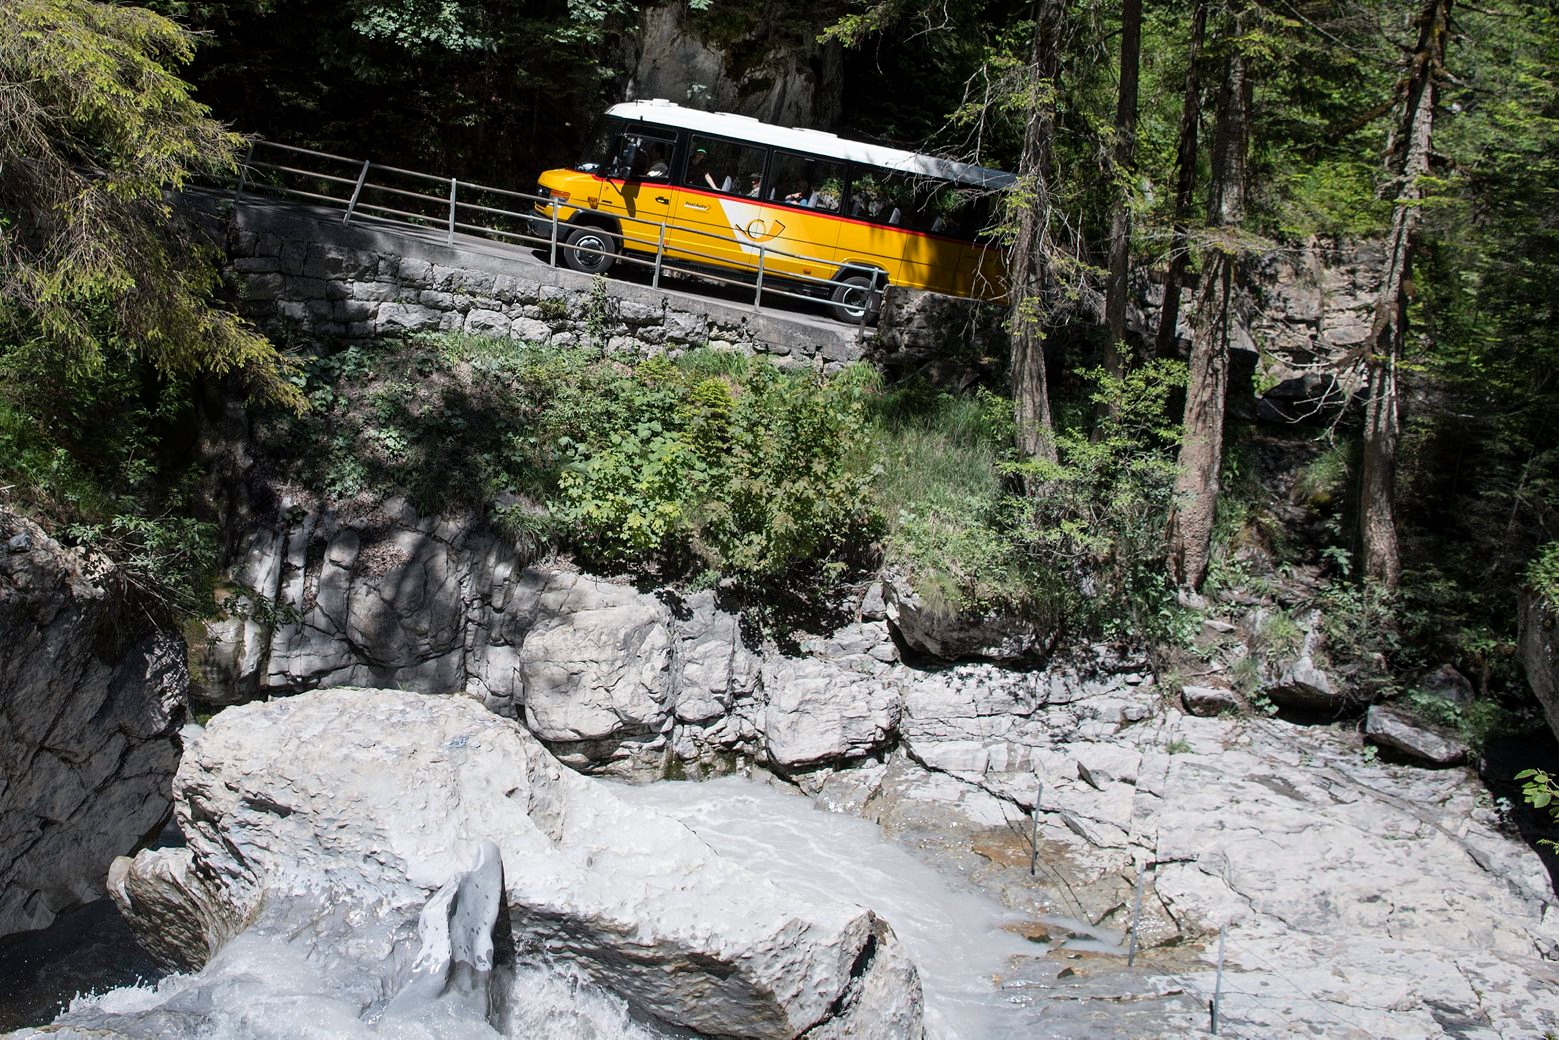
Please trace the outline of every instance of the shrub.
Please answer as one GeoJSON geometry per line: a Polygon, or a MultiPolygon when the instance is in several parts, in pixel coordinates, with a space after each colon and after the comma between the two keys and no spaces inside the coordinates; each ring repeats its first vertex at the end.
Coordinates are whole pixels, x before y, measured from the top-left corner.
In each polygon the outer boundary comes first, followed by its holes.
{"type": "Polygon", "coordinates": [[[1154,360],[1118,378],[1097,370],[1080,374],[1093,388],[1090,396],[1100,419],[1091,432],[1074,425],[1057,430],[1058,464],[1028,463],[1006,467],[1038,485],[1029,519],[1030,550],[1036,557],[1036,569],[1064,600],[1063,611],[1073,627],[1105,637],[1180,643],[1186,640],[1188,617],[1178,606],[1163,564],[1163,534],[1176,471],[1174,453],[1180,430],[1168,417],[1168,397],[1185,379],[1181,363],[1154,360]]]}
{"type": "Polygon", "coordinates": [[[148,608],[167,614],[205,614],[214,610],[211,588],[216,552],[215,527],[193,515],[200,473],[166,466],[170,435],[185,429],[190,419],[192,394],[188,382],[158,378],[148,362],[128,353],[111,354],[96,370],[40,370],[15,365],[15,357],[0,347],[0,493],[32,513],[66,541],[91,547],[118,563],[122,577],[148,608]]]}
{"type": "Polygon", "coordinates": [[[1527,567],[1525,576],[1528,587],[1552,605],[1559,605],[1559,541],[1551,541],[1542,546],[1538,554],[1527,567]]]}
{"type": "Polygon", "coordinates": [[[494,524],[533,548],[546,538],[560,538],[588,560],[613,568],[655,567],[667,578],[697,574],[703,583],[724,578],[741,585],[802,577],[866,555],[880,531],[869,489],[875,473],[863,404],[871,383],[857,370],[826,380],[811,373],[788,374],[745,355],[699,350],[677,360],[604,357],[592,350],[558,350],[478,337],[438,335],[341,351],[306,364],[302,389],[314,407],[306,417],[273,416],[261,433],[273,456],[299,460],[288,473],[332,497],[407,494],[423,509],[479,508],[499,498],[513,503],[493,512],[494,524]]]}
{"type": "Polygon", "coordinates": [[[745,583],[836,562],[873,541],[879,522],[866,497],[872,475],[854,465],[866,432],[857,390],[846,380],[784,375],[768,363],[751,364],[739,382],[698,374],[709,369],[698,361],[681,370],[654,359],[639,366],[616,402],[629,422],[573,445],[576,461],[562,478],[559,516],[576,527],[583,550],[618,564],[652,552],[668,560],[685,559],[745,583]]]}

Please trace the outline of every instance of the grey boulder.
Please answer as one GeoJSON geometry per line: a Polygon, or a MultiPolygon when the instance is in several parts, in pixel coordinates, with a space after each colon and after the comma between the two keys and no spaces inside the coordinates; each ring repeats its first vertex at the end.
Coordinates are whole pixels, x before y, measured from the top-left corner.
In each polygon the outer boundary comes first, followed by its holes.
{"type": "Polygon", "coordinates": [[[1220,687],[1189,685],[1182,687],[1181,695],[1182,701],[1189,714],[1200,716],[1216,716],[1228,711],[1240,711],[1241,704],[1237,694],[1232,690],[1220,687]]]}
{"type": "Polygon", "coordinates": [[[1006,662],[1022,660],[1042,649],[1042,634],[1033,623],[1023,619],[995,614],[969,615],[940,610],[927,603],[903,579],[887,583],[885,594],[885,614],[890,625],[907,646],[927,655],[948,661],[975,658],[1006,662]]]}
{"type": "MultiPolygon", "coordinates": [[[[492,842],[501,860],[506,920],[498,922],[499,951],[523,965],[561,964],[646,1017],[701,1036],[915,1038],[922,1034],[919,977],[885,922],[855,905],[806,903],[718,856],[678,822],[623,805],[605,786],[564,769],[519,723],[493,715],[473,699],[342,688],[222,712],[187,752],[173,787],[187,849],[147,851],[116,865],[114,896],[140,933],[162,935],[165,955],[213,972],[208,996],[219,1004],[233,990],[216,982],[257,944],[286,942],[342,980],[334,999],[372,1017],[418,976],[405,950],[461,944],[430,936],[430,914],[453,921],[449,907],[429,910],[430,902],[492,842]]],[[[481,941],[464,940],[471,965],[482,966],[481,941]]],[[[198,1021],[170,1027],[171,1035],[191,1035],[198,1021]]]]}
{"type": "Polygon", "coordinates": [[[1383,705],[1374,705],[1366,713],[1364,735],[1370,742],[1416,760],[1435,766],[1447,766],[1459,764],[1467,760],[1468,745],[1442,729],[1424,722],[1401,710],[1383,705]]]}

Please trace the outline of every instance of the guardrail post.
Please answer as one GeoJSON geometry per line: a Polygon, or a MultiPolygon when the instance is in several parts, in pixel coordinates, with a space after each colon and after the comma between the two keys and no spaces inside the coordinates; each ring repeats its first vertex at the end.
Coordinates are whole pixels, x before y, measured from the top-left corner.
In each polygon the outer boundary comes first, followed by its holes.
{"type": "Polygon", "coordinates": [[[234,193],[233,202],[234,209],[238,207],[246,182],[247,171],[254,152],[255,142],[250,139],[244,159],[240,165],[239,179],[234,193]]]}
{"type": "Polygon", "coordinates": [[[1031,876],[1036,876],[1037,866],[1039,831],[1039,822],[1044,783],[1040,778],[1038,785],[1034,810],[1032,815],[1031,836],[1031,849],[1030,872],[1031,876]]]}
{"type": "Polygon", "coordinates": [[[659,229],[659,237],[655,265],[652,280],[652,289],[658,289],[662,268],[666,231],[666,224],[662,222],[659,229]]]}
{"type": "Polygon", "coordinates": [[[873,268],[862,309],[862,314],[858,328],[858,341],[863,340],[865,335],[865,328],[870,311],[872,300],[876,293],[876,287],[878,271],[873,268]]]}
{"type": "Polygon", "coordinates": [[[555,267],[557,263],[557,250],[559,233],[558,202],[557,198],[551,198],[551,226],[550,243],[549,264],[555,267]]]}
{"type": "Polygon", "coordinates": [[[1133,912],[1131,922],[1127,961],[1127,968],[1133,967],[1138,945],[1138,936],[1144,888],[1145,862],[1139,862],[1137,872],[1133,912]]]}
{"type": "Polygon", "coordinates": [[[369,160],[364,160],[343,220],[344,225],[349,223],[357,202],[366,180],[370,165],[369,160]]]}
{"type": "Polygon", "coordinates": [[[1220,930],[1214,995],[1210,1005],[1210,1033],[1217,1036],[1219,1031],[1221,1012],[1221,995],[1227,923],[1220,930]]]}
{"type": "Polygon", "coordinates": [[[760,309],[765,270],[766,248],[760,244],[759,248],[757,278],[754,305],[755,310],[760,309]]]}
{"type": "Polygon", "coordinates": [[[457,183],[456,179],[452,177],[450,181],[449,208],[447,243],[452,245],[454,240],[456,217],[456,205],[457,183]]]}

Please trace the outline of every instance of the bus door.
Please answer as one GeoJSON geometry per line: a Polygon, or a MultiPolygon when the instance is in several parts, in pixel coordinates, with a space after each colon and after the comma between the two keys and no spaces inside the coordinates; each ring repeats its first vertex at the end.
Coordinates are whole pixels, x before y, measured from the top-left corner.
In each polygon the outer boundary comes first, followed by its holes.
{"type": "Polygon", "coordinates": [[[619,217],[626,249],[654,254],[660,235],[660,225],[672,219],[674,195],[671,173],[676,145],[676,132],[667,128],[631,126],[622,135],[612,162],[603,170],[597,208],[619,217]]]}
{"type": "Polygon", "coordinates": [[[776,150],[771,161],[769,177],[764,186],[763,227],[747,229],[761,232],[763,242],[773,253],[765,256],[765,271],[780,275],[828,281],[839,268],[837,252],[842,222],[836,218],[843,209],[848,168],[841,162],[776,150]]]}
{"type": "Polygon", "coordinates": [[[677,190],[673,222],[677,228],[676,246],[678,255],[700,265],[756,270],[759,246],[769,232],[763,209],[762,188],[768,156],[768,148],[694,134],[690,136],[686,169],[677,190]]]}
{"type": "Polygon", "coordinates": [[[907,208],[907,189],[900,193],[898,181],[884,170],[854,164],[851,169],[849,192],[845,215],[850,219],[841,229],[837,252],[842,262],[881,268],[890,283],[919,288],[921,284],[905,266],[907,238],[903,231],[907,208]]]}

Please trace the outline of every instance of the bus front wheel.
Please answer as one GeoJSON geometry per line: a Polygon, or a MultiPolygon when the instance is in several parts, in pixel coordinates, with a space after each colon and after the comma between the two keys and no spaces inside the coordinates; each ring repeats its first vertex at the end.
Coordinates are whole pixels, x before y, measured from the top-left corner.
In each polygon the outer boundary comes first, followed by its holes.
{"type": "Polygon", "coordinates": [[[836,278],[832,298],[832,313],[839,321],[850,323],[859,323],[869,307],[870,318],[875,319],[879,310],[873,290],[874,283],[879,292],[886,284],[880,275],[874,277],[868,274],[852,273],[836,278]]]}
{"type": "Polygon", "coordinates": [[[563,254],[567,267],[590,276],[604,274],[613,266],[616,258],[616,242],[611,234],[595,226],[586,225],[574,229],[568,234],[563,254]]]}

